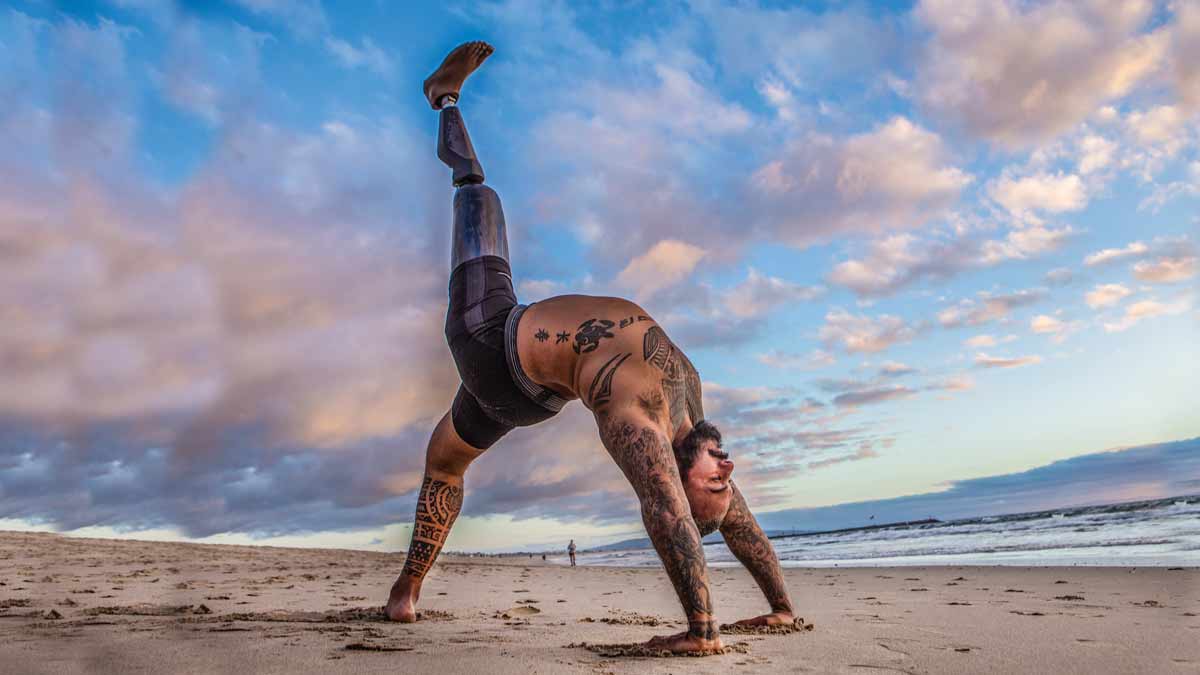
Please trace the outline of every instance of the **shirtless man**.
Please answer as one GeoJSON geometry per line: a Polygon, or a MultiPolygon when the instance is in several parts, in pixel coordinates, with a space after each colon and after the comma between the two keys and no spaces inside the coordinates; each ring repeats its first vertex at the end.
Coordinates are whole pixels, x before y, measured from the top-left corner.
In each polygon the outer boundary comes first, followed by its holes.
{"type": "Polygon", "coordinates": [[[422,581],[434,562],[463,504],[463,476],[469,464],[511,429],[545,421],[576,397],[594,414],[603,444],[630,482],[640,502],[643,522],[678,596],[689,623],[687,632],[654,638],[646,645],[675,652],[715,652],[722,649],[700,537],[720,529],[729,549],[747,567],[765,595],[772,612],[739,623],[751,625],[774,625],[793,622],[794,616],[777,557],[730,476],[733,469],[716,427],[704,420],[699,374],[644,308],[621,298],[572,295],[550,298],[528,306],[517,304],[509,265],[505,223],[498,195],[485,182],[457,104],[462,83],[494,50],[482,41],[456,47],[425,83],[426,98],[440,114],[438,156],[454,171],[454,228],[446,335],[462,381],[450,411],[439,421],[429,442],[411,542],[404,569],[392,587],[386,611],[391,620],[414,622],[422,581]]]}

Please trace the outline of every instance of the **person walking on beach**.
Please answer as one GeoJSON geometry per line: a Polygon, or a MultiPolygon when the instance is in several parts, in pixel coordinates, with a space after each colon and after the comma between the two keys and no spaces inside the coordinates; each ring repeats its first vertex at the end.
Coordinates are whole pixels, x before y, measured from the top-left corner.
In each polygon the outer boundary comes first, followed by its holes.
{"type": "Polygon", "coordinates": [[[463,506],[463,478],[469,464],[515,427],[535,425],[552,417],[575,398],[593,413],[603,445],[633,487],[641,507],[642,520],[686,614],[687,631],[650,640],[647,647],[675,652],[720,653],[722,646],[700,537],[719,530],[731,552],[747,567],[764,594],[771,612],[737,623],[764,626],[794,622],[794,614],[776,555],[731,476],[734,464],[722,447],[721,432],[703,416],[700,377],[693,364],[643,308],[623,298],[570,295],[553,297],[528,306],[516,303],[505,224],[499,196],[487,185],[457,103],[464,80],[494,52],[485,42],[471,42],[454,49],[424,84],[426,99],[440,115],[437,156],[451,168],[455,193],[449,300],[445,333],[462,382],[450,409],[438,422],[429,441],[411,541],[403,570],[393,585],[385,610],[392,621],[414,622],[421,587],[463,506]]]}
{"type": "Polygon", "coordinates": [[[567,548],[570,560],[571,567],[576,567],[576,546],[572,538],[567,548]]]}

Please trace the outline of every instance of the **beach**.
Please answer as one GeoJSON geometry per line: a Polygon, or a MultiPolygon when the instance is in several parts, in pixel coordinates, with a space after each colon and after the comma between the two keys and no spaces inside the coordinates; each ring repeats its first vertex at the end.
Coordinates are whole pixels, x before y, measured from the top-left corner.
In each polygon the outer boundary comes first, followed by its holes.
{"type": "MultiPolygon", "coordinates": [[[[404,560],[400,553],[87,539],[42,533],[0,532],[0,673],[274,672],[530,673],[870,673],[1044,672],[1049,673],[1200,673],[1200,569],[1193,567],[985,567],[981,566],[789,568],[784,573],[803,625],[787,634],[723,634],[726,654],[701,658],[630,657],[611,647],[683,630],[678,602],[661,568],[568,567],[523,556],[488,557],[444,556],[427,578],[422,597],[423,620],[409,626],[386,622],[379,611],[404,560]]],[[[726,623],[767,611],[761,595],[743,568],[714,568],[710,572],[718,618],[726,623]]]]}

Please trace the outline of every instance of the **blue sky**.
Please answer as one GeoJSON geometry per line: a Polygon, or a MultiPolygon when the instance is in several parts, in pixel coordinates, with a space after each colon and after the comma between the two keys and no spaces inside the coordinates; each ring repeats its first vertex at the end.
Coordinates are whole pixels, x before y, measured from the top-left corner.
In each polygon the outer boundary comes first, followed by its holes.
{"type": "MultiPolygon", "coordinates": [[[[1148,2],[686,3],[344,3],[280,0],[191,3],[116,0],[96,3],[13,2],[0,9],[0,281],[0,525],[110,534],[400,549],[405,545],[428,432],[452,399],[457,377],[443,340],[451,187],[434,153],[436,122],[419,85],[450,48],[471,38],[492,41],[497,52],[467,84],[461,105],[489,178],[504,200],[519,296],[526,302],[566,292],[624,295],[643,304],[692,357],[704,380],[706,413],[725,431],[742,487],[762,514],[943,491],[1101,451],[1197,437],[1197,206],[1200,202],[1200,12],[1192,2],[1148,2]]],[[[473,466],[452,549],[620,539],[640,530],[632,493],[599,444],[589,415],[576,403],[548,424],[512,433],[473,466]]],[[[1117,461],[1082,486],[1053,470],[1062,504],[1165,496],[1175,482],[1130,482],[1117,461]]]]}

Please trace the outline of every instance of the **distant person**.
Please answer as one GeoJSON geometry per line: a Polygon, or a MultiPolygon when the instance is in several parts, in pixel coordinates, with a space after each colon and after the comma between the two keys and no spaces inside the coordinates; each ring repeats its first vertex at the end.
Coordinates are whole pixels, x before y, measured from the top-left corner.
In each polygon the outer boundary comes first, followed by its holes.
{"type": "Polygon", "coordinates": [[[428,104],[440,111],[438,157],[451,168],[455,195],[448,310],[445,333],[462,382],[450,411],[438,422],[427,447],[424,478],[418,496],[415,523],[404,569],[392,587],[386,610],[389,619],[414,622],[421,585],[441,549],[462,506],[465,471],[469,464],[515,427],[535,425],[556,415],[570,400],[579,399],[594,415],[601,441],[634,489],[644,524],[682,605],[688,628],[684,633],[653,638],[646,646],[662,651],[711,653],[722,649],[701,537],[719,529],[730,551],[747,567],[767,599],[771,612],[739,623],[751,625],[776,625],[794,622],[794,614],[776,554],[731,477],[733,463],[721,446],[721,432],[704,418],[699,374],[684,353],[644,309],[627,299],[576,295],[555,296],[526,307],[516,303],[501,198],[484,183],[484,175],[457,105],[462,84],[494,51],[485,42],[471,42],[454,49],[424,84],[428,104]]]}
{"type": "Polygon", "coordinates": [[[567,550],[569,555],[571,566],[574,567],[576,566],[576,546],[573,539],[569,543],[567,550]]]}

